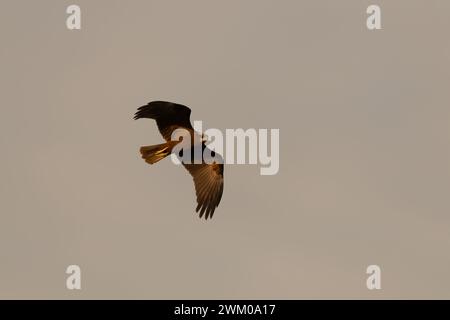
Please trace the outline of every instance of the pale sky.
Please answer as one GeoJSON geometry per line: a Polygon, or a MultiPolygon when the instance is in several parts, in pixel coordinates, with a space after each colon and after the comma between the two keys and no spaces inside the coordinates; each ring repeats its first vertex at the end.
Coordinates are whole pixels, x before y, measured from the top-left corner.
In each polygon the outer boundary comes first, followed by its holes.
{"type": "Polygon", "coordinates": [[[382,30],[369,31],[366,27],[366,7],[375,1],[260,1],[105,1],[75,0],[82,10],[82,30],[66,29],[66,7],[75,1],[4,1],[0,5],[1,72],[0,165],[0,298],[125,298],[149,299],[286,298],[450,298],[450,107],[450,43],[448,38],[450,1],[376,1],[382,9],[382,30]],[[152,100],[167,100],[185,104],[192,108],[191,120],[202,120],[205,128],[276,128],[280,130],[280,171],[275,176],[261,176],[257,165],[230,165],[225,167],[225,192],[212,220],[198,219],[192,178],[183,168],[174,166],[169,158],[150,167],[140,158],[139,147],[163,142],[152,120],[132,121],[136,108],[152,100]],[[67,291],[65,269],[74,263],[82,268],[82,290],[67,291]],[[372,264],[380,265],[382,289],[369,291],[366,286],[366,267],[372,264]]]}

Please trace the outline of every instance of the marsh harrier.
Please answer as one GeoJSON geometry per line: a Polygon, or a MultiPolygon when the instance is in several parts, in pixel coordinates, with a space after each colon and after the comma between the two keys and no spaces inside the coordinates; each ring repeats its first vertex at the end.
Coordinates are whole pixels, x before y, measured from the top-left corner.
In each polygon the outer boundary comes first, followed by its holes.
{"type": "Polygon", "coordinates": [[[211,218],[222,197],[224,182],[223,174],[224,170],[223,159],[220,155],[207,148],[206,141],[203,134],[195,131],[192,126],[190,120],[191,109],[186,106],[180,104],[162,101],[152,101],[146,105],[139,107],[134,117],[135,120],[143,118],[154,119],[161,134],[167,142],[161,144],[141,147],[140,150],[142,157],[146,162],[152,165],[171,154],[175,146],[183,140],[172,140],[172,133],[178,129],[183,129],[190,133],[191,140],[190,149],[186,150],[181,150],[181,154],[175,154],[180,157],[184,151],[191,155],[188,160],[194,160],[195,149],[200,150],[203,156],[205,149],[219,161],[207,161],[203,158],[196,162],[192,161],[180,160],[183,165],[193,177],[198,204],[196,208],[200,218],[204,215],[206,219],[211,218]]]}

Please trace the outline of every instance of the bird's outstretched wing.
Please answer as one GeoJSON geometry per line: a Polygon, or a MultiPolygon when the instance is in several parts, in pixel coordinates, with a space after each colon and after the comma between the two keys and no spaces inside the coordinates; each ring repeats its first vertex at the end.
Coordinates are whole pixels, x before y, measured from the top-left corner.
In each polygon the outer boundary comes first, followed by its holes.
{"type": "Polygon", "coordinates": [[[186,106],[180,104],[163,101],[152,101],[146,105],[139,107],[134,116],[135,120],[142,118],[146,118],[155,119],[160,132],[166,141],[170,141],[172,132],[179,128],[183,128],[193,130],[190,120],[191,109],[186,106]]]}
{"type": "Polygon", "coordinates": [[[216,207],[219,205],[222,197],[224,184],[223,173],[224,168],[223,163],[217,163],[209,164],[205,163],[197,164],[183,164],[184,166],[193,177],[196,191],[198,206],[197,204],[196,212],[200,211],[199,217],[201,218],[205,213],[205,219],[212,217],[216,207]]]}

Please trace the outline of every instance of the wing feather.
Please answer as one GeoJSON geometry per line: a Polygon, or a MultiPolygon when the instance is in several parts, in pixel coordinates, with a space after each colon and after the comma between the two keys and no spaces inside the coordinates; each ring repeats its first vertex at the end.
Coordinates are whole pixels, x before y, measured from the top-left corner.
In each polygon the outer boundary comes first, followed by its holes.
{"type": "Polygon", "coordinates": [[[190,120],[191,109],[186,106],[175,103],[163,101],[152,101],[146,105],[139,107],[134,116],[135,120],[143,118],[148,118],[156,120],[159,131],[166,141],[170,141],[172,132],[176,129],[180,128],[184,128],[189,130],[193,130],[190,120]]]}
{"type": "Polygon", "coordinates": [[[183,164],[192,176],[194,181],[197,199],[197,203],[196,212],[199,212],[199,218],[205,216],[205,220],[213,216],[215,209],[220,203],[223,192],[223,186],[224,182],[223,175],[223,164],[214,163],[212,164],[203,163],[201,164],[183,164]]]}

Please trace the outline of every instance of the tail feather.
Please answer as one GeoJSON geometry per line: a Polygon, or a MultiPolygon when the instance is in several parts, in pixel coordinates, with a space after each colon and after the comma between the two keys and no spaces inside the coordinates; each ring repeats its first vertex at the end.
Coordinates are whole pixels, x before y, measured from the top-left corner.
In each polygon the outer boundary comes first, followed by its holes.
{"type": "Polygon", "coordinates": [[[169,142],[161,144],[149,146],[144,146],[140,148],[140,152],[142,156],[142,157],[147,163],[152,164],[153,164],[161,160],[170,154],[175,144],[171,141],[169,141],[169,142]]]}

